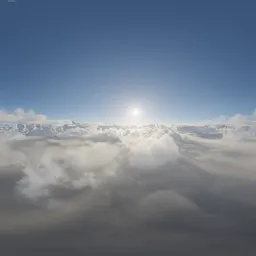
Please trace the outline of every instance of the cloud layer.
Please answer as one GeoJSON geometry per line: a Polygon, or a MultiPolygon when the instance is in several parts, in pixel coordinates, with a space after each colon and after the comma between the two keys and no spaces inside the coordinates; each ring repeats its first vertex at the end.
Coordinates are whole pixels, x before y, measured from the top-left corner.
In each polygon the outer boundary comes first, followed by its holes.
{"type": "Polygon", "coordinates": [[[256,158],[255,123],[248,118],[242,120],[216,124],[168,126],[152,125],[137,127],[86,125],[73,124],[64,128],[47,127],[49,133],[44,133],[45,126],[34,126],[34,131],[38,128],[41,133],[24,133],[17,129],[8,130],[1,136],[0,163],[0,201],[1,205],[0,234],[9,236],[10,240],[3,238],[0,242],[4,249],[12,241],[25,252],[37,254],[40,247],[46,253],[87,253],[94,255],[121,253],[132,255],[149,255],[164,254],[188,255],[192,252],[198,255],[252,255],[255,250],[254,239],[256,232],[256,203],[254,198],[256,191],[256,158]],[[14,235],[25,231],[26,235],[14,235]]]}

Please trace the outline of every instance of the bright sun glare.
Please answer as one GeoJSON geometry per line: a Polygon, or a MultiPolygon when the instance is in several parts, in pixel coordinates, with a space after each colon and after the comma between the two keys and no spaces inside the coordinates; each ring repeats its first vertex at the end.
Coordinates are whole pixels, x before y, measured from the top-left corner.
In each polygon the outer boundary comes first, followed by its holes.
{"type": "Polygon", "coordinates": [[[141,113],[140,109],[136,108],[133,108],[131,111],[132,116],[136,116],[135,117],[140,115],[141,113]]]}

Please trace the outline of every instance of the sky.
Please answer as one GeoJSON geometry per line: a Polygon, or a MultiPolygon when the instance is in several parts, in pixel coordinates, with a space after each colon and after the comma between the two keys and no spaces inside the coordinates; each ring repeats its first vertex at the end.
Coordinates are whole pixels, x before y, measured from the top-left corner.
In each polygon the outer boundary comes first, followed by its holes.
{"type": "Polygon", "coordinates": [[[122,119],[127,107],[139,106],[153,122],[196,121],[216,117],[221,115],[248,114],[255,110],[256,82],[255,72],[256,60],[255,46],[256,42],[255,25],[256,19],[255,14],[256,4],[252,1],[197,1],[156,1],[132,0],[128,1],[40,0],[18,0],[14,2],[0,1],[0,108],[10,111],[20,108],[29,110],[33,109],[36,113],[43,114],[52,119],[70,119],[86,122],[117,122],[122,119]]]}
{"type": "Polygon", "coordinates": [[[256,103],[255,69],[256,65],[255,1],[201,0],[154,1],[146,0],[90,0],[0,0],[0,248],[4,255],[67,255],[88,255],[92,256],[111,255],[145,255],[254,256],[256,251],[256,200],[256,103]],[[138,124],[148,121],[151,125],[116,125],[123,122],[129,124],[138,124]],[[157,125],[165,122],[171,125],[157,125]]]}

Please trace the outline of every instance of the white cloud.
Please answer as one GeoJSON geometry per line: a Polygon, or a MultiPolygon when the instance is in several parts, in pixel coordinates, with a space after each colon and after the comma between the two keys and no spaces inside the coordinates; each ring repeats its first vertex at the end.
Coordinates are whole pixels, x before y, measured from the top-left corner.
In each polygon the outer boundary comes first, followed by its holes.
{"type": "MultiPolygon", "coordinates": [[[[11,209],[12,217],[8,225],[0,222],[0,228],[10,229],[21,228],[20,223],[25,227],[39,228],[39,226],[56,225],[67,218],[75,218],[88,214],[90,220],[113,226],[148,225],[153,229],[170,229],[173,233],[177,229],[188,233],[199,228],[196,223],[208,232],[217,229],[220,234],[226,225],[240,225],[235,215],[229,214],[229,210],[239,209],[240,218],[247,219],[248,207],[256,207],[254,198],[256,183],[256,141],[254,120],[238,116],[227,122],[195,125],[129,127],[96,125],[72,125],[70,129],[62,130],[54,136],[47,136],[47,132],[41,136],[29,137],[14,131],[4,133],[0,138],[0,183],[2,179],[4,186],[0,186],[0,200],[1,208],[8,212],[9,206],[13,204],[16,208],[29,204],[27,211],[19,210],[15,212],[11,209]],[[100,205],[101,212],[95,205],[100,205]]],[[[23,111],[18,110],[16,116],[24,116],[23,111]]]]}
{"type": "MultiPolygon", "coordinates": [[[[22,172],[25,176],[18,182],[18,190],[24,195],[34,200],[50,197],[53,186],[69,189],[80,189],[84,187],[97,187],[110,177],[115,176],[122,172],[124,163],[132,168],[138,168],[145,173],[149,170],[160,170],[164,166],[173,166],[180,159],[185,159],[208,172],[231,175],[237,177],[245,177],[256,178],[256,172],[254,172],[254,156],[252,152],[256,152],[256,146],[250,142],[244,141],[240,134],[232,130],[224,131],[220,128],[187,126],[179,128],[143,127],[127,128],[87,126],[86,128],[77,128],[67,131],[63,139],[29,139],[25,137],[18,140],[9,139],[2,142],[0,157],[0,165],[17,164],[23,167],[22,172]],[[236,158],[231,158],[232,154],[236,154],[241,161],[236,162],[236,158]],[[220,133],[224,136],[213,136],[220,133]]],[[[21,110],[18,115],[23,115],[21,110]]]]}
{"type": "Polygon", "coordinates": [[[4,110],[0,110],[0,122],[16,123],[20,122],[24,123],[33,122],[43,122],[47,120],[47,118],[45,115],[39,114],[34,114],[36,113],[32,110],[28,110],[27,112],[20,108],[19,108],[12,112],[8,112],[4,110]]]}

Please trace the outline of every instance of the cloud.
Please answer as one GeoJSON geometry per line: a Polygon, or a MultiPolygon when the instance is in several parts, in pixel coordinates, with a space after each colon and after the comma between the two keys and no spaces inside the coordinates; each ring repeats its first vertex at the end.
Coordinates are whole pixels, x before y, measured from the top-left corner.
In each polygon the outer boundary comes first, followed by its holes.
{"type": "Polygon", "coordinates": [[[198,211],[199,207],[194,203],[187,198],[182,196],[176,192],[171,190],[157,190],[157,191],[150,193],[144,198],[139,202],[137,210],[142,222],[148,219],[159,220],[161,221],[164,218],[173,217],[178,214],[178,215],[182,212],[189,214],[191,214],[191,212],[198,211]]]}
{"type": "Polygon", "coordinates": [[[29,124],[33,123],[40,124],[48,124],[59,125],[70,124],[73,122],[69,120],[54,120],[48,119],[46,115],[41,114],[37,114],[32,110],[25,111],[24,109],[20,108],[19,108],[11,112],[9,112],[5,110],[0,110],[0,122],[5,123],[18,123],[29,124]]]}
{"type": "MultiPolygon", "coordinates": [[[[187,125],[163,126],[154,125],[137,127],[72,124],[67,127],[53,128],[57,136],[50,136],[43,132],[44,126],[39,127],[41,134],[26,136],[15,129],[1,136],[0,159],[0,234],[10,234],[17,247],[28,248],[30,253],[35,248],[62,248],[64,253],[72,248],[82,253],[86,252],[93,255],[104,253],[121,253],[154,255],[160,250],[166,254],[175,253],[181,255],[187,255],[192,252],[201,255],[241,255],[241,250],[251,253],[256,249],[254,243],[256,205],[255,201],[256,185],[255,159],[256,153],[255,127],[253,118],[234,117],[232,122],[210,123],[187,125]],[[26,235],[15,237],[13,233],[27,231],[26,235]]],[[[0,245],[7,245],[0,238],[0,245]]]]}
{"type": "Polygon", "coordinates": [[[47,119],[45,115],[37,114],[32,110],[27,111],[27,112],[20,108],[17,109],[11,113],[4,110],[0,110],[0,122],[16,123],[20,122],[24,123],[31,122],[43,122],[47,119]]]}

